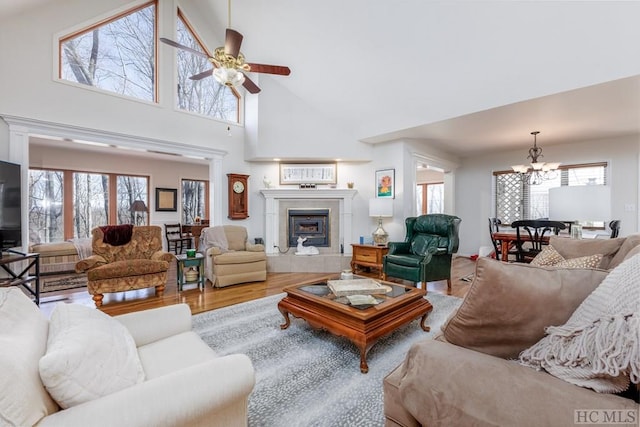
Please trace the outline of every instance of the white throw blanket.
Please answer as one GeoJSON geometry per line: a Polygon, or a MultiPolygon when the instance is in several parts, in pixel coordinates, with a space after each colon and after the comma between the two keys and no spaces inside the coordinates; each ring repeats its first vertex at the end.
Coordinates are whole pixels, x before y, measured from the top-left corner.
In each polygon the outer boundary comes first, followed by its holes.
{"type": "Polygon", "coordinates": [[[612,271],[605,279],[581,304],[564,325],[546,328],[547,335],[534,345],[520,354],[520,362],[524,365],[537,368],[542,368],[557,377],[577,385],[591,388],[599,392],[610,393],[624,391],[629,385],[629,380],[637,385],[640,381],[640,253],[625,261],[612,271]]]}
{"type": "Polygon", "coordinates": [[[80,260],[87,258],[92,255],[92,238],[76,238],[67,240],[75,246],[77,254],[80,260]]]}

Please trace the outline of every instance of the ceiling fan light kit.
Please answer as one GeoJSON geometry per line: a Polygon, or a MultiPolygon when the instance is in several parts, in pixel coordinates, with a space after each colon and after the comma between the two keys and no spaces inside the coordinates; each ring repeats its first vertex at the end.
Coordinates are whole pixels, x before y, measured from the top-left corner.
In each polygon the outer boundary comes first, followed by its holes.
{"type": "Polygon", "coordinates": [[[534,137],[534,145],[529,149],[527,158],[532,160],[531,161],[530,165],[515,165],[511,167],[513,171],[521,174],[522,179],[532,185],[538,185],[547,180],[555,179],[557,176],[557,171],[561,164],[560,162],[546,162],[538,161],[539,157],[544,157],[542,154],[542,148],[537,146],[537,135],[541,132],[537,131],[530,132],[534,137]]]}
{"type": "Polygon", "coordinates": [[[215,78],[217,82],[228,87],[237,87],[241,85],[250,93],[255,94],[262,90],[244,73],[248,72],[263,73],[288,76],[291,70],[285,66],[272,65],[252,63],[245,63],[245,58],[240,49],[243,38],[242,34],[230,28],[231,18],[231,5],[229,0],[229,26],[226,30],[225,37],[225,45],[221,47],[216,48],[212,57],[204,53],[165,38],[160,38],[160,41],[169,45],[197,55],[207,57],[209,61],[213,64],[214,68],[189,77],[193,80],[199,80],[211,76],[215,78]]]}

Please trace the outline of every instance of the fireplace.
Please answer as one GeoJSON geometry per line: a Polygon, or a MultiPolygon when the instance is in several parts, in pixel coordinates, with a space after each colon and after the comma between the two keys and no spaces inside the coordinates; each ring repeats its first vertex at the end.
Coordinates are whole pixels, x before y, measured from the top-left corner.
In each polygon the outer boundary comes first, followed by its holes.
{"type": "Polygon", "coordinates": [[[298,245],[297,241],[299,237],[306,238],[304,246],[331,247],[330,236],[330,209],[287,209],[288,239],[288,247],[294,247],[298,245]]]}
{"type": "MultiPolygon", "coordinates": [[[[283,255],[283,249],[289,247],[287,213],[289,209],[329,209],[328,222],[329,226],[327,230],[329,237],[328,245],[324,247],[318,247],[321,255],[334,254],[340,257],[344,255],[351,256],[352,230],[352,200],[358,190],[352,189],[323,189],[303,190],[295,188],[260,189],[265,199],[265,249],[268,255],[283,255]]],[[[297,263],[301,263],[299,257],[295,257],[297,263]]],[[[339,271],[334,268],[325,271],[339,271]]],[[[319,271],[306,269],[301,271],[319,271]]]]}

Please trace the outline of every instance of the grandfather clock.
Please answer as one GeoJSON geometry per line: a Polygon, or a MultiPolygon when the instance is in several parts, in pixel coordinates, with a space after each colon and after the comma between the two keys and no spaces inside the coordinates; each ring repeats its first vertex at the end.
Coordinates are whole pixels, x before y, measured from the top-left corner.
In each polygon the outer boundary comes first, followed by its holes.
{"type": "Polygon", "coordinates": [[[233,220],[240,219],[245,219],[249,217],[248,212],[248,181],[249,175],[235,174],[227,174],[228,180],[228,218],[233,220]]]}

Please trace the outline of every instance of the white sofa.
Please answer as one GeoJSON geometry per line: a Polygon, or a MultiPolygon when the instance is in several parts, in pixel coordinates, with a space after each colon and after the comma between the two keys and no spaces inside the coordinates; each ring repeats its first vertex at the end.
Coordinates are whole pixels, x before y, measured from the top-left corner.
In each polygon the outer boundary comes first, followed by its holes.
{"type": "MultiPolygon", "coordinates": [[[[73,304],[57,306],[49,321],[23,292],[15,288],[0,288],[0,390],[0,426],[41,426],[247,426],[247,400],[255,382],[253,366],[247,356],[238,354],[220,357],[191,330],[191,314],[188,305],[180,304],[123,315],[112,318],[95,309],[73,304]],[[86,314],[125,332],[132,349],[128,359],[135,359],[141,375],[135,384],[72,406],[53,399],[55,387],[46,373],[55,352],[57,336],[68,335],[59,324],[72,329],[83,322],[77,317],[56,315],[56,310],[86,314]]],[[[94,337],[76,339],[57,347],[64,353],[76,347],[81,349],[80,361],[65,355],[61,360],[73,374],[89,367],[89,373],[98,377],[108,371],[90,347],[96,348],[94,337]]],[[[117,364],[114,374],[93,382],[101,385],[124,375],[117,364]]],[[[98,353],[117,353],[110,344],[98,353]]],[[[56,381],[63,376],[57,374],[56,381]]]]}

